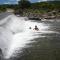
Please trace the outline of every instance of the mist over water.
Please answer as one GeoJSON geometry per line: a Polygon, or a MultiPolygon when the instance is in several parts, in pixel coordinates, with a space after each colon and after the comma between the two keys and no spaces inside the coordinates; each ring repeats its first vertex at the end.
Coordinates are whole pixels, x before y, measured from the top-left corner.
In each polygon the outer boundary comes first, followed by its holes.
{"type": "Polygon", "coordinates": [[[40,31],[38,31],[40,33],[41,31],[41,29],[49,28],[47,26],[43,28],[43,24],[41,23],[38,24],[37,22],[25,21],[26,20],[22,17],[18,18],[20,17],[13,16],[13,19],[12,17],[10,21],[12,22],[9,22],[9,26],[7,25],[9,27],[7,27],[10,31],[11,33],[12,31],[12,36],[13,34],[12,39],[6,53],[6,58],[11,58],[9,57],[16,55],[13,53],[17,53],[14,51],[18,50],[22,50],[20,49],[27,47],[26,44],[29,43],[33,43],[29,40],[31,40],[38,37],[39,35],[38,36],[36,32],[38,32],[36,31],[33,31],[33,28],[36,26],[34,25],[38,25],[38,28],[40,28],[40,31]],[[29,28],[29,27],[32,27],[31,31],[29,28]]]}
{"type": "Polygon", "coordinates": [[[31,47],[26,44],[36,42],[34,41],[30,41],[36,38],[43,37],[47,37],[45,36],[41,36],[41,34],[44,34],[49,33],[47,34],[52,33],[59,33],[53,30],[48,30],[51,28],[50,25],[51,24],[47,24],[45,23],[40,21],[38,22],[29,20],[25,20],[25,18],[23,17],[17,17],[14,15],[10,15],[4,19],[3,18],[0,22],[0,48],[3,50],[4,58],[9,59],[11,57],[17,56],[18,51],[20,52],[18,53],[23,52],[22,49],[27,47],[31,47]],[[33,29],[35,26],[36,25],[37,25],[39,29],[39,31],[37,31],[33,30],[33,29]],[[32,29],[30,29],[28,28],[31,27],[32,29]],[[4,43],[1,43],[2,42],[4,43]]]}

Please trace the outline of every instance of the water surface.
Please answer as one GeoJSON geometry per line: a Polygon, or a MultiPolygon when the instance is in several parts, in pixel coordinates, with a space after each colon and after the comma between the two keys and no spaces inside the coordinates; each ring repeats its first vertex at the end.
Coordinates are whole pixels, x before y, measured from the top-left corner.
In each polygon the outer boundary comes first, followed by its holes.
{"type": "Polygon", "coordinates": [[[16,17],[15,15],[11,15],[1,21],[0,24],[0,48],[2,48],[4,54],[4,58],[8,60],[60,60],[60,22],[56,21],[39,21],[25,20],[25,18],[23,17],[16,17]],[[33,29],[35,25],[37,25],[39,29],[39,31],[37,31],[33,30],[33,29]],[[32,27],[32,29],[29,29],[29,27],[32,27]],[[2,42],[4,43],[1,43],[2,42]]]}

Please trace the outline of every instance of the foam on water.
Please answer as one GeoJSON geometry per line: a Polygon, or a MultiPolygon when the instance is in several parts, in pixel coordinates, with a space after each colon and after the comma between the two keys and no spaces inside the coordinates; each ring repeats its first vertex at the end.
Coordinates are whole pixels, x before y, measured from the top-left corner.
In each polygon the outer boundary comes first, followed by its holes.
{"type": "MultiPolygon", "coordinates": [[[[33,27],[33,25],[30,25],[30,24],[34,24],[29,21],[22,20],[22,18],[17,19],[17,17],[15,17],[14,22],[10,25],[10,30],[16,33],[15,34],[13,34],[13,37],[10,45],[6,53],[6,58],[8,58],[12,56],[15,50],[18,48],[20,48],[21,49],[22,47],[25,47],[26,44],[32,42],[30,41],[31,39],[37,38],[38,36],[34,36],[34,34],[33,33],[32,30],[29,30],[29,25],[33,27]],[[31,23],[29,24],[29,23],[31,23]],[[16,20],[17,20],[17,21],[16,20]],[[15,21],[16,21],[16,22],[15,21]],[[17,26],[16,26],[17,25],[17,26]],[[22,31],[21,30],[22,30],[22,31]]],[[[12,20],[13,20],[13,19],[12,20]]]]}
{"type": "MultiPolygon", "coordinates": [[[[21,50],[22,48],[28,47],[26,46],[27,43],[31,43],[32,41],[31,40],[40,37],[38,34],[41,34],[42,31],[44,33],[44,32],[49,32],[49,31],[45,31],[45,29],[48,29],[49,26],[45,26],[45,24],[42,23],[32,22],[31,21],[25,21],[25,19],[21,17],[16,17],[17,16],[12,15],[8,17],[5,19],[6,21],[4,21],[5,24],[3,26],[0,27],[0,35],[1,35],[1,37],[0,40],[4,41],[4,43],[3,44],[6,44],[3,46],[8,49],[5,50],[5,53],[4,53],[5,55],[4,56],[5,56],[5,58],[10,58],[11,56],[14,56],[15,50],[17,49],[18,50],[18,48],[21,50]],[[35,25],[37,25],[39,29],[39,31],[37,32],[37,31],[35,31],[33,29],[35,25]],[[29,29],[29,27],[32,27],[32,29],[29,29]],[[7,42],[5,43],[5,42],[7,42]],[[5,22],[6,22],[6,23],[5,22]],[[6,45],[6,46],[5,45],[6,45]],[[8,45],[8,46],[7,45],[8,45]],[[6,47],[7,46],[7,47],[6,47]]],[[[2,23],[0,23],[0,26],[2,23]]],[[[51,32],[50,32],[51,33],[51,32]]]]}

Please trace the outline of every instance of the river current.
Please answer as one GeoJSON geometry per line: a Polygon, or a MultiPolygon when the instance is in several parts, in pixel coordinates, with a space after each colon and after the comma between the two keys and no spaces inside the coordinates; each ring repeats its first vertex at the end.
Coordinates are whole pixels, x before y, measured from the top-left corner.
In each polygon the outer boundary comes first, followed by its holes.
{"type": "Polygon", "coordinates": [[[52,20],[48,21],[38,21],[32,20],[34,21],[30,20],[29,20],[24,17],[18,17],[12,14],[13,15],[9,15],[9,16],[5,18],[0,21],[0,48],[1,48],[3,52],[3,56],[5,60],[60,60],[60,56],[59,58],[60,54],[60,22],[59,20],[55,21],[52,20]],[[39,29],[39,31],[37,31],[33,30],[33,29],[35,25],[37,25],[39,29]],[[32,29],[29,29],[30,26],[32,29]]]}

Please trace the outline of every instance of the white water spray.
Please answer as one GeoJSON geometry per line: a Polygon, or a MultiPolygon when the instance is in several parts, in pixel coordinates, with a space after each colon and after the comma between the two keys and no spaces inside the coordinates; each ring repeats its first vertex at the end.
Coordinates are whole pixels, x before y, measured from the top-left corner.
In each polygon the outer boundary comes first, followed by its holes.
{"type": "Polygon", "coordinates": [[[0,27],[1,29],[0,29],[1,30],[0,32],[1,32],[2,35],[1,35],[2,37],[0,39],[6,41],[3,43],[6,44],[4,45],[6,49],[6,50],[4,51],[5,52],[5,55],[4,56],[5,56],[5,58],[10,58],[11,56],[14,56],[14,54],[13,53],[15,53],[15,50],[18,50],[18,47],[20,49],[24,48],[24,47],[28,47],[26,46],[27,43],[30,43],[31,41],[29,41],[40,36],[36,34],[41,34],[41,32],[43,32],[44,29],[47,29],[49,27],[44,25],[43,23],[31,22],[31,21],[25,21],[25,19],[21,17],[17,17],[13,15],[11,15],[4,20],[3,24],[2,23],[0,23],[2,25],[2,27],[0,27]],[[40,30],[38,31],[39,33],[37,33],[37,31],[35,31],[33,29],[36,24],[40,30]],[[29,27],[32,27],[32,29],[29,29],[29,27]],[[5,43],[5,42],[7,42],[5,43]],[[5,45],[6,45],[6,46],[5,45]],[[7,46],[8,45],[8,46],[7,46]]]}

